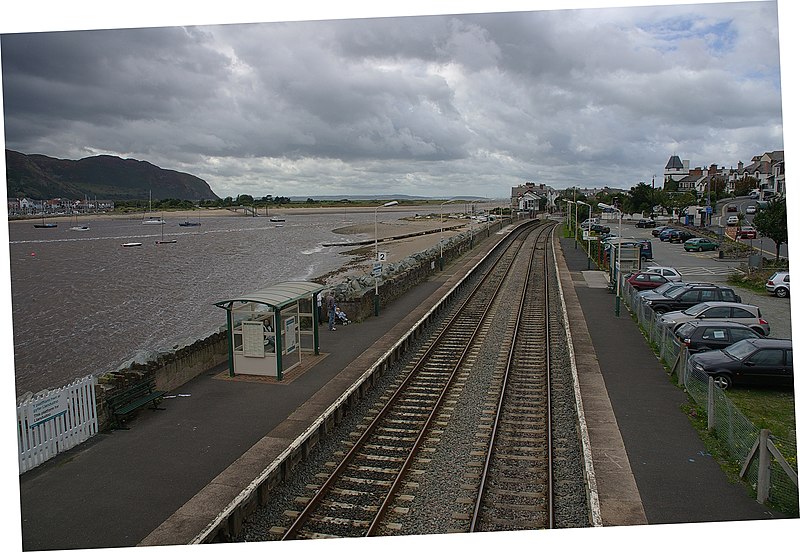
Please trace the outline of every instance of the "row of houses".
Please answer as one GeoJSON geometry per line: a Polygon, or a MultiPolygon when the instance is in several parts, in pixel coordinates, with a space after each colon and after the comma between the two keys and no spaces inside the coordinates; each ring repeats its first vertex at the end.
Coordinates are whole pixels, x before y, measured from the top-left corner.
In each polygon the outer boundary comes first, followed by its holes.
{"type": "MultiPolygon", "coordinates": [[[[691,167],[689,160],[682,161],[676,154],[670,157],[664,169],[664,183],[671,181],[677,184],[678,191],[695,191],[700,195],[705,195],[710,186],[715,187],[722,186],[725,192],[733,193],[738,182],[748,178],[753,178],[761,198],[777,195],[785,197],[784,150],[776,150],[753,157],[748,165],[740,161],[735,168],[727,168],[713,164],[706,167],[691,167]]],[[[550,212],[557,210],[556,201],[560,196],[560,191],[546,185],[527,182],[523,185],[511,188],[511,206],[521,211],[532,212],[541,210],[541,200],[545,198],[545,211],[550,212]]],[[[591,197],[600,192],[612,193],[628,191],[606,188],[598,189],[578,189],[587,197],[591,197]]]]}
{"type": "Polygon", "coordinates": [[[87,199],[81,200],[76,200],[60,198],[56,198],[44,200],[36,200],[28,198],[7,198],[7,205],[9,217],[39,214],[64,214],[96,212],[105,212],[114,210],[114,202],[110,200],[87,199]]]}
{"type": "Polygon", "coordinates": [[[678,155],[671,155],[664,169],[664,182],[672,181],[676,183],[679,191],[695,191],[699,194],[705,194],[710,186],[723,186],[726,193],[733,193],[737,183],[746,178],[753,178],[757,189],[761,191],[762,197],[777,195],[785,196],[784,150],[776,150],[753,157],[747,166],[740,160],[735,168],[720,167],[716,164],[712,164],[706,167],[691,167],[689,160],[682,161],[678,155]]]}

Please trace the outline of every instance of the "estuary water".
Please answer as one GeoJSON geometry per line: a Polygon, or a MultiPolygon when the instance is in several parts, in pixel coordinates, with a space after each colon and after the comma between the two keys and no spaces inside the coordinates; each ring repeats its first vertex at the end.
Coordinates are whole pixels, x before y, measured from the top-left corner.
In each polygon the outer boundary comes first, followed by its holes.
{"type": "Polygon", "coordinates": [[[229,216],[203,216],[199,227],[180,227],[181,219],[165,217],[163,238],[177,243],[155,245],[163,237],[160,225],[143,225],[141,219],[101,217],[79,222],[91,226],[87,232],[71,231],[72,220],[56,218],[57,228],[35,228],[33,220],[9,222],[9,243],[16,395],[60,387],[82,376],[115,370],[130,359],[188,344],[209,335],[225,324],[225,312],[213,303],[282,281],[309,280],[344,266],[351,259],[337,247],[322,247],[323,243],[365,240],[365,235],[342,235],[331,232],[337,227],[374,221],[373,213],[348,213],[346,225],[341,214],[287,214],[281,227],[265,217],[229,216]],[[125,242],[142,242],[141,247],[121,247],[125,242]]]}

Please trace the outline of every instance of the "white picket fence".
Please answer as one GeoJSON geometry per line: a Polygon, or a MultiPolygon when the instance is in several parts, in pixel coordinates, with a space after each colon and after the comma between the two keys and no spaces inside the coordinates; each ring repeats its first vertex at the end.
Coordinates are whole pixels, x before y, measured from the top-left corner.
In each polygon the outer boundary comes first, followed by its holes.
{"type": "Polygon", "coordinates": [[[97,411],[95,401],[95,376],[87,376],[59,389],[44,391],[17,405],[19,472],[21,474],[37,466],[61,452],[65,451],[85,441],[98,432],[97,411]]]}

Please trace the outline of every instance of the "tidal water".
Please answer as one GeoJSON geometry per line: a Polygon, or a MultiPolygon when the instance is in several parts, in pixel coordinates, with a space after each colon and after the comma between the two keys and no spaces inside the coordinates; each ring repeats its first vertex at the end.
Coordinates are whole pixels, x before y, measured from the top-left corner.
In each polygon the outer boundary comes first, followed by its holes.
{"type": "MultiPolygon", "coordinates": [[[[225,324],[225,312],[213,303],[286,280],[309,280],[346,265],[350,258],[337,247],[322,247],[323,243],[356,241],[366,236],[333,234],[332,230],[345,225],[341,214],[288,215],[280,228],[266,217],[226,216],[201,218],[201,227],[179,227],[180,219],[166,219],[163,240],[176,240],[176,244],[154,244],[163,237],[161,226],[141,225],[141,219],[98,218],[79,222],[91,226],[88,232],[71,231],[72,221],[59,218],[57,229],[34,228],[34,221],[9,221],[9,244],[16,395],[59,387],[84,376],[114,370],[131,359],[191,343],[210,334],[225,324]],[[121,247],[125,242],[142,242],[141,247],[121,247]]],[[[347,225],[374,221],[371,213],[349,213],[347,225]]]]}

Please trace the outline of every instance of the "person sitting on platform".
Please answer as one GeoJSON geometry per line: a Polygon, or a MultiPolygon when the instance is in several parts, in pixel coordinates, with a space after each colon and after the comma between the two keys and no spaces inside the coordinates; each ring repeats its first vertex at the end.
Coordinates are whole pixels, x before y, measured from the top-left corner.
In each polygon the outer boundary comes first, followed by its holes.
{"type": "Polygon", "coordinates": [[[343,325],[347,325],[351,322],[347,317],[345,313],[339,307],[335,307],[335,311],[337,322],[343,325]]]}

